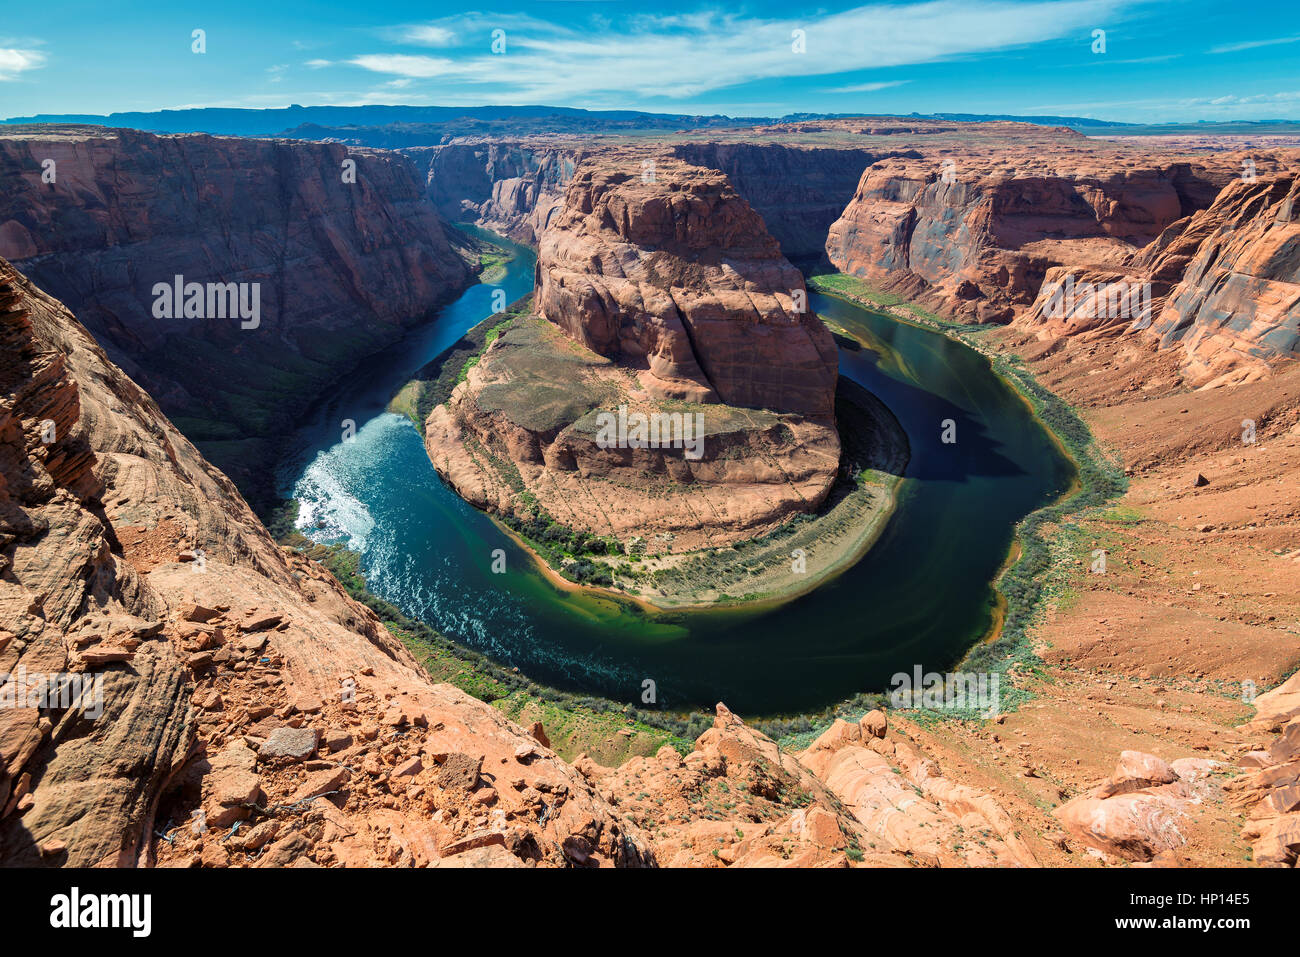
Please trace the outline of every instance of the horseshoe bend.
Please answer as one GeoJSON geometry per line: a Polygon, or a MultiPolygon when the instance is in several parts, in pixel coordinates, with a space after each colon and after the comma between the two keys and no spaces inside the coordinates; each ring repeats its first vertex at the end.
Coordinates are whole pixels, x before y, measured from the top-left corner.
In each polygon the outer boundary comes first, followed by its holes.
{"type": "MultiPolygon", "coordinates": [[[[734,585],[701,581],[696,567],[739,541],[758,539],[797,516],[821,516],[833,529],[809,529],[799,558],[819,569],[834,569],[888,511],[892,486],[907,464],[906,438],[890,413],[869,396],[861,396],[849,420],[857,430],[855,460],[843,468],[836,416],[837,353],[831,333],[811,310],[803,277],[786,259],[758,216],[719,171],[631,154],[580,164],[538,244],[536,289],[493,328],[494,340],[425,422],[425,442],[434,467],[466,500],[497,513],[530,538],[582,537],[574,552],[590,555],[587,577],[670,605],[735,598],[765,590],[751,577],[734,585]],[[836,508],[823,508],[838,481],[836,508]],[[864,468],[883,477],[875,482],[860,478],[864,468]],[[619,559],[635,555],[634,571],[619,559]]],[[[768,589],[808,589],[816,583],[790,575],[791,548],[766,545],[768,589]]]]}
{"type": "Polygon", "coordinates": [[[1300,121],[1129,124],[1069,116],[811,114],[767,118],[535,107],[297,107],[18,117],[0,124],[0,864],[24,868],[700,867],[1295,868],[1300,836],[1300,121]]]}

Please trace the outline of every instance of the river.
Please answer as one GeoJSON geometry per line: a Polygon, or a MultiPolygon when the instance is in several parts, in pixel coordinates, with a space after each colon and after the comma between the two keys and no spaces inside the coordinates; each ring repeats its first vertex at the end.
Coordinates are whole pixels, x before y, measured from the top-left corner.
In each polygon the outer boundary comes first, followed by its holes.
{"type": "Polygon", "coordinates": [[[299,530],[319,542],[342,542],[358,552],[371,590],[446,635],[546,684],[641,705],[643,681],[654,680],[660,708],[708,707],[719,701],[745,715],[789,714],[820,709],[859,692],[886,690],[894,672],[947,669],[988,629],[995,604],[991,583],[1007,554],[1016,522],[1069,487],[1074,470],[1026,405],[977,352],[938,333],[889,318],[832,297],[810,295],[811,307],[868,344],[868,348],[840,348],[840,373],[872,391],[896,414],[907,433],[913,451],[895,512],[879,540],[861,561],[820,588],[776,608],[709,610],[647,616],[633,605],[591,593],[563,593],[547,582],[530,560],[491,520],[466,504],[443,484],[427,459],[420,435],[407,419],[384,410],[393,393],[417,371],[490,313],[493,289],[502,288],[509,303],[532,289],[535,254],[511,243],[515,257],[498,283],[473,286],[403,342],[368,360],[306,415],[280,473],[282,492],[300,501],[299,530]],[[507,574],[491,574],[491,552],[499,547],[507,553],[507,574]],[[942,423],[950,418],[956,426],[956,443],[941,442],[942,423]],[[355,438],[343,442],[343,421],[355,422],[355,438]]]}

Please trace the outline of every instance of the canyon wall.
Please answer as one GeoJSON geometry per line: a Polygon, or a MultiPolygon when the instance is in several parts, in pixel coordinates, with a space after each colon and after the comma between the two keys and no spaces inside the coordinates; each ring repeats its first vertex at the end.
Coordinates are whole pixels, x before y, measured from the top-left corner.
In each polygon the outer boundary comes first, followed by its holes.
{"type": "Polygon", "coordinates": [[[270,459],[270,446],[326,384],[365,355],[391,343],[468,280],[469,269],[452,247],[411,165],[396,154],[347,149],[340,145],[186,135],[159,136],[127,130],[10,127],[0,138],[0,255],[76,311],[110,356],[155,396],[163,408],[239,482],[257,480],[270,459]],[[193,284],[241,283],[250,307],[255,284],[259,314],[208,318],[185,314],[178,301],[171,318],[157,317],[155,284],[173,284],[177,275],[193,284]]]}
{"type": "Polygon", "coordinates": [[[1217,159],[1202,167],[1184,163],[1148,164],[1129,158],[1106,162],[1095,157],[1071,158],[1068,170],[1055,171],[1054,157],[1013,149],[966,155],[933,153],[921,158],[890,158],[866,170],[853,198],[829,233],[825,248],[832,263],[842,271],[904,293],[949,316],[968,321],[1007,322],[1035,300],[1049,268],[1065,264],[1105,265],[1125,262],[1174,222],[1208,205],[1232,176],[1231,162],[1217,159]]]}
{"type": "Polygon", "coordinates": [[[442,216],[453,222],[472,222],[526,244],[534,244],[563,198],[563,193],[578,164],[594,150],[586,145],[549,146],[543,141],[475,141],[404,150],[418,168],[425,171],[428,195],[442,216]]]}
{"type": "Polygon", "coordinates": [[[957,320],[1014,324],[1044,337],[1142,334],[1164,349],[1180,348],[1187,383],[1211,386],[1261,376],[1277,361],[1300,357],[1296,308],[1300,282],[1295,253],[1294,172],[1299,156],[1286,152],[1259,154],[1215,153],[1190,162],[1108,151],[1099,145],[1082,157],[1044,157],[1013,147],[964,155],[935,153],[923,159],[892,158],[873,165],[864,174],[853,199],[828,234],[826,253],[837,268],[957,320]],[[1250,183],[1240,173],[1247,158],[1255,175],[1250,183]]]}
{"type": "Polygon", "coordinates": [[[1169,293],[1149,329],[1163,349],[1182,345],[1189,379],[1198,384],[1240,380],[1265,374],[1280,358],[1300,358],[1300,175],[1295,173],[1248,183],[1238,180],[1227,186],[1210,207],[1195,214],[1166,248],[1153,258],[1148,271],[1155,275],[1172,274],[1186,257],[1190,256],[1179,281],[1169,293]]]}
{"type": "Polygon", "coordinates": [[[1015,324],[1040,336],[1141,336],[1162,349],[1177,349],[1185,382],[1198,387],[1249,381],[1267,376],[1278,363],[1300,357],[1300,224],[1297,220],[1297,174],[1290,171],[1257,177],[1255,181],[1231,180],[1209,206],[1177,221],[1132,259],[1103,268],[1068,265],[1051,268],[1033,305],[1015,324]]]}
{"type": "Polygon", "coordinates": [[[601,157],[627,164],[627,172],[642,174],[644,164],[661,161],[665,154],[691,165],[718,170],[726,175],[736,190],[757,211],[787,258],[803,260],[821,259],[828,229],[849,203],[866,166],[898,151],[836,147],[820,148],[774,143],[696,142],[665,146],[604,146],[594,141],[573,140],[556,142],[555,136],[520,140],[471,140],[432,147],[403,150],[427,176],[429,195],[441,214],[451,221],[471,221],[525,243],[535,244],[562,202],[564,192],[577,167],[588,157],[601,157]]]}
{"type": "Polygon", "coordinates": [[[758,212],[786,257],[800,261],[821,259],[828,231],[852,199],[865,167],[893,153],[850,148],[817,148],[785,145],[711,142],[682,144],[673,149],[673,155],[687,163],[723,172],[740,195],[758,212]]]}

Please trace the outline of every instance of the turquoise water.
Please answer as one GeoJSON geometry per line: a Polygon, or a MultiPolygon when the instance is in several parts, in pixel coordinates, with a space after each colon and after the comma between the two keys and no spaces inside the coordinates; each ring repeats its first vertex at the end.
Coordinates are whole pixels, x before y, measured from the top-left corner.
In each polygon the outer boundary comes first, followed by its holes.
{"type": "Polygon", "coordinates": [[[300,530],[319,541],[344,542],[359,553],[371,590],[443,633],[549,685],[641,704],[642,681],[654,679],[661,708],[709,706],[720,700],[743,714],[776,714],[818,709],[859,692],[885,690],[895,671],[944,670],[987,630],[995,598],[990,583],[1007,554],[1016,521],[1067,489],[1073,470],[1023,403],[976,352],[945,337],[827,297],[811,295],[812,308],[866,343],[841,346],[840,372],[871,390],[889,406],[908,433],[912,454],[896,511],[876,545],[857,565],[813,592],[776,608],[758,611],[718,610],[647,616],[628,603],[594,595],[559,592],[494,524],[445,487],[429,463],[419,434],[407,419],[383,411],[390,397],[413,373],[491,313],[492,292],[499,286],[510,303],[531,290],[535,257],[526,247],[515,247],[516,257],[498,286],[474,286],[403,343],[368,361],[305,419],[281,479],[286,491],[300,500],[300,530]],[[491,574],[492,552],[500,547],[507,554],[507,574],[491,574]],[[956,424],[956,444],[939,441],[946,418],[956,424]],[[353,441],[341,441],[343,419],[357,423],[353,441]]]}

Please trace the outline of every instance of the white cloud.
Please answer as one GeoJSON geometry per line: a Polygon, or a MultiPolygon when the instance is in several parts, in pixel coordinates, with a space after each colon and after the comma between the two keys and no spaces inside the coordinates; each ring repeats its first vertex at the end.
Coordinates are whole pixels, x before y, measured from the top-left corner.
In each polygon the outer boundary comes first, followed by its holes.
{"type": "Polygon", "coordinates": [[[45,63],[47,58],[43,52],[37,50],[12,48],[0,48],[0,81],[12,80],[24,72],[42,67],[45,63]]]}
{"type": "Polygon", "coordinates": [[[870,82],[826,89],[824,92],[831,93],[860,93],[873,92],[906,84],[909,80],[899,80],[895,81],[888,81],[870,82]]]}
{"type": "Polygon", "coordinates": [[[1213,47],[1208,52],[1212,54],[1220,54],[1237,52],[1256,48],[1300,42],[1300,36],[1240,42],[1213,47]]]}
{"type": "Polygon", "coordinates": [[[305,62],[305,66],[311,69],[319,69],[331,66],[332,65],[332,61],[325,59],[313,59],[305,62]]]}
{"type": "Polygon", "coordinates": [[[399,36],[403,41],[412,44],[439,47],[452,46],[457,40],[456,32],[446,27],[433,24],[423,24],[406,28],[399,36]]]}
{"type": "Polygon", "coordinates": [[[397,75],[408,78],[429,78],[448,75],[456,71],[456,65],[453,60],[425,56],[396,54],[375,54],[356,57],[347,62],[373,72],[397,75]]]}
{"type": "Polygon", "coordinates": [[[480,102],[495,99],[541,102],[589,101],[611,93],[649,97],[683,98],[763,79],[817,76],[938,61],[1075,36],[1084,44],[1094,24],[1116,20],[1129,0],[927,0],[920,2],[863,6],[838,13],[781,19],[760,19],[715,11],[666,16],[632,15],[611,23],[602,20],[550,23],[530,16],[469,14],[433,21],[427,28],[458,37],[461,54],[453,58],[370,52],[347,61],[368,71],[416,79],[442,78],[458,87],[442,89],[445,96],[480,102]],[[490,48],[493,29],[505,30],[506,53],[493,56],[490,48]],[[806,53],[792,52],[792,31],[804,30],[806,53]]]}

